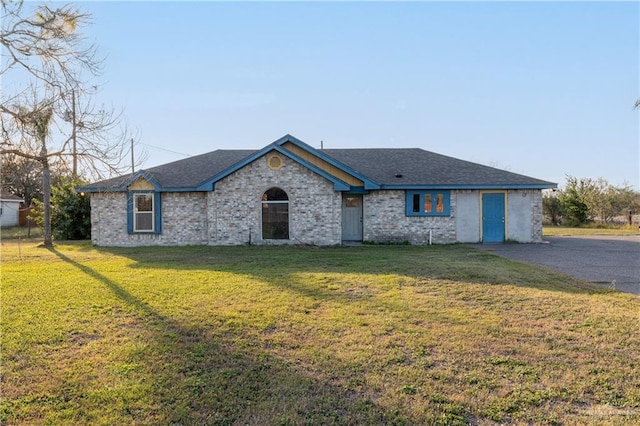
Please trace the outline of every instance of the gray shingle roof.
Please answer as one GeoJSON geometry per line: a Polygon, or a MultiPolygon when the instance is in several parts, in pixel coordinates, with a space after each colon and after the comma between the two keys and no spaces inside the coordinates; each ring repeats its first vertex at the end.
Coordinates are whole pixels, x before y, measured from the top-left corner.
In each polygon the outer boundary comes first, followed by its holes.
{"type": "MultiPolygon", "coordinates": [[[[144,170],[145,174],[164,188],[193,188],[209,178],[239,162],[256,151],[252,150],[217,150],[212,152],[191,157],[144,170]]],[[[113,190],[129,183],[133,175],[129,174],[81,187],[80,189],[95,190],[113,190]]]]}
{"type": "Polygon", "coordinates": [[[329,149],[321,151],[382,185],[546,185],[554,185],[549,182],[475,163],[446,156],[417,148],[395,149],[329,149]]]}
{"type": "MultiPolygon", "coordinates": [[[[417,148],[391,148],[387,149],[328,149],[319,151],[382,186],[409,186],[420,185],[490,187],[510,186],[555,187],[554,183],[446,156],[417,148]]],[[[174,190],[193,188],[231,167],[241,162],[258,150],[217,150],[212,152],[165,164],[145,170],[144,174],[165,189],[174,190]]],[[[131,182],[132,174],[80,187],[79,190],[96,191],[121,190],[131,182]]]]}
{"type": "Polygon", "coordinates": [[[217,150],[212,152],[196,156],[152,168],[146,171],[152,177],[163,187],[192,187],[196,186],[209,178],[241,161],[248,156],[255,152],[255,150],[217,150]]]}
{"type": "Polygon", "coordinates": [[[0,191],[0,199],[4,201],[24,202],[24,199],[16,195],[6,192],[0,191]]]}

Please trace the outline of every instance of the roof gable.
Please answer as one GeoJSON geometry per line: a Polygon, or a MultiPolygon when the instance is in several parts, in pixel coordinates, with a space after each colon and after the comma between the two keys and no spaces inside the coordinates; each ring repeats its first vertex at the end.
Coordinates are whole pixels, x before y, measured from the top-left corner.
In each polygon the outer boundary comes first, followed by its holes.
{"type": "Polygon", "coordinates": [[[214,190],[215,183],[255,161],[270,152],[275,151],[306,167],[334,183],[334,189],[337,191],[346,191],[350,189],[350,185],[315,165],[308,162],[304,159],[290,151],[284,148],[276,141],[260,150],[255,152],[239,162],[211,177],[197,186],[196,190],[201,191],[214,190]]]}
{"type": "Polygon", "coordinates": [[[365,190],[375,189],[379,189],[379,185],[368,177],[358,172],[347,165],[338,161],[334,158],[325,154],[322,150],[318,150],[312,147],[298,139],[290,135],[286,135],[273,143],[284,147],[309,161],[331,174],[338,177],[344,176],[343,180],[355,186],[363,186],[365,190]]]}
{"type": "Polygon", "coordinates": [[[142,176],[140,176],[132,182],[127,188],[129,190],[148,190],[146,191],[153,190],[158,190],[159,186],[155,183],[142,176]]]}

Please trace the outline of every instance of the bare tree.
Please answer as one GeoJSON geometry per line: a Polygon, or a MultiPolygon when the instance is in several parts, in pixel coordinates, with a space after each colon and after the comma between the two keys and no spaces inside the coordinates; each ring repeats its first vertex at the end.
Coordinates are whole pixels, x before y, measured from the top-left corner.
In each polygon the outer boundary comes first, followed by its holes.
{"type": "MultiPolygon", "coordinates": [[[[58,105],[57,115],[63,118],[56,123],[58,132],[67,136],[62,142],[63,150],[71,161],[71,170],[74,177],[78,176],[80,171],[87,177],[97,179],[125,173],[130,167],[129,157],[132,139],[136,139],[127,128],[124,123],[123,112],[104,105],[98,105],[94,100],[98,89],[97,85],[85,88],[74,89],[69,93],[64,93],[58,105]]],[[[140,151],[135,164],[140,165],[146,158],[146,151],[140,151]]]]}
{"type": "MultiPolygon", "coordinates": [[[[53,115],[53,110],[50,104],[44,103],[31,110],[27,110],[23,109],[19,111],[18,120],[19,128],[23,133],[32,137],[38,144],[40,150],[38,154],[31,158],[41,163],[42,167],[43,202],[44,226],[43,236],[45,245],[51,245],[52,241],[52,234],[50,216],[51,178],[48,152],[47,149],[47,138],[49,134],[50,125],[53,115]]],[[[11,153],[17,153],[9,151],[11,153]]]]}
{"type": "Polygon", "coordinates": [[[25,11],[24,1],[1,0],[2,8],[2,31],[0,38],[6,57],[0,68],[0,76],[15,68],[25,71],[32,77],[48,86],[58,87],[62,93],[71,87],[80,85],[82,71],[87,71],[92,75],[99,75],[101,61],[97,60],[95,45],[85,46],[78,28],[88,23],[89,15],[81,13],[78,9],[70,5],[52,8],[46,5],[37,6],[30,16],[24,16],[30,13],[25,11]]]}
{"type": "Polygon", "coordinates": [[[11,82],[6,86],[13,90],[9,96],[7,88],[3,88],[0,110],[0,154],[17,156],[38,162],[42,169],[42,185],[44,208],[44,245],[51,245],[49,202],[51,190],[50,167],[53,162],[72,160],[74,176],[78,174],[78,161],[84,174],[100,177],[123,172],[129,147],[126,128],[121,128],[122,116],[111,109],[96,106],[91,97],[96,92],[86,81],[99,76],[103,62],[97,58],[95,45],[86,46],[81,33],[81,28],[89,23],[89,16],[73,6],[67,5],[53,8],[45,5],[27,8],[22,1],[1,0],[2,11],[0,39],[3,55],[0,65],[0,77],[11,82]]]}
{"type": "MultiPolygon", "coordinates": [[[[42,201],[43,197],[42,180],[42,169],[41,165],[38,161],[13,154],[5,154],[0,157],[0,181],[2,185],[3,192],[14,194],[25,200],[27,207],[33,199],[42,201]]],[[[53,186],[57,185],[61,176],[68,175],[67,165],[58,159],[54,157],[50,163],[51,175],[51,182],[53,186]]]]}

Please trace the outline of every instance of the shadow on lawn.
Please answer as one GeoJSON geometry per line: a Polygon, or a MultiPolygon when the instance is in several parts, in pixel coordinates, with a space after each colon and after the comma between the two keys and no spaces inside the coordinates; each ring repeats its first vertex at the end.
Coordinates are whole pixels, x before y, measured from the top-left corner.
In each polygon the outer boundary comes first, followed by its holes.
{"type": "Polygon", "coordinates": [[[248,339],[221,338],[205,327],[185,327],[173,319],[161,314],[126,290],[116,282],[93,269],[74,260],[53,248],[51,252],[64,261],[101,283],[113,293],[123,305],[135,315],[151,337],[149,356],[155,360],[146,366],[150,371],[152,395],[144,395],[157,407],[157,412],[135,411],[125,404],[115,404],[109,408],[118,407],[122,419],[128,418],[134,423],[159,422],[165,424],[366,424],[401,424],[411,421],[399,416],[396,409],[389,411],[377,406],[369,399],[352,389],[331,383],[331,379],[321,380],[295,370],[285,361],[265,352],[257,343],[251,347],[248,339]]]}
{"type": "MultiPolygon", "coordinates": [[[[251,275],[261,280],[282,286],[282,275],[293,276],[300,273],[317,273],[395,275],[411,279],[437,281],[443,285],[477,283],[492,285],[513,285],[551,291],[588,294],[608,292],[608,290],[550,269],[515,260],[510,260],[482,250],[457,244],[453,245],[423,247],[417,246],[380,246],[334,247],[323,248],[303,246],[297,247],[244,246],[238,247],[222,247],[200,246],[172,247],[97,248],[97,250],[119,256],[123,256],[135,261],[134,268],[157,268],[161,269],[217,271],[251,275]]],[[[293,278],[288,284],[303,292],[316,292],[302,286],[296,286],[293,278]]]]}

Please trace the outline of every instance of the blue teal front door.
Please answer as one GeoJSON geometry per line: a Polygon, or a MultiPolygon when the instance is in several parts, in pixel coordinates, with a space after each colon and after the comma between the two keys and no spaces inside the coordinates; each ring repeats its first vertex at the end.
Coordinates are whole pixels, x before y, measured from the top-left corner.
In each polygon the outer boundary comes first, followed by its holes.
{"type": "Polygon", "coordinates": [[[505,199],[504,193],[486,193],[482,195],[482,239],[484,243],[502,243],[505,239],[505,199]]]}

